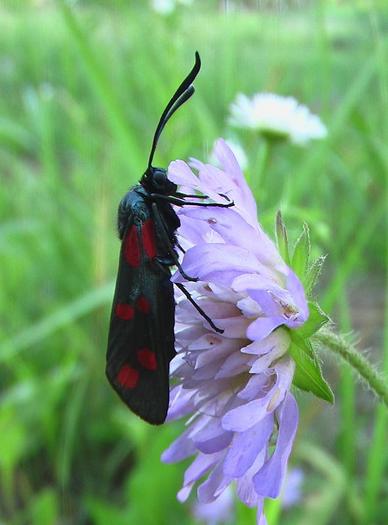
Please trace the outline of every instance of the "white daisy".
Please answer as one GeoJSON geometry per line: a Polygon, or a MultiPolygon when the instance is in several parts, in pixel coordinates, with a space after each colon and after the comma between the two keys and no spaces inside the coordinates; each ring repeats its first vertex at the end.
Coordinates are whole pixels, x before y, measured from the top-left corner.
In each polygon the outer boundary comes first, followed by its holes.
{"type": "Polygon", "coordinates": [[[157,12],[163,15],[168,15],[172,13],[174,11],[178,4],[185,5],[190,5],[192,2],[192,0],[152,0],[152,8],[157,12]]]}
{"type": "Polygon", "coordinates": [[[240,93],[230,107],[230,123],[236,127],[254,129],[259,131],[265,135],[283,137],[289,139],[293,144],[304,145],[313,139],[321,139],[327,136],[327,129],[318,116],[312,114],[306,106],[298,104],[297,100],[291,97],[284,97],[269,93],[256,93],[252,98],[240,93]]]}

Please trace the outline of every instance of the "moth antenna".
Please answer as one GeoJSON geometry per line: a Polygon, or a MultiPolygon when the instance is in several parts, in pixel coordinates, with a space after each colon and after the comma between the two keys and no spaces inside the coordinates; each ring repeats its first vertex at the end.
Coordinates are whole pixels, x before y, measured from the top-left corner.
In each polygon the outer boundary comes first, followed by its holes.
{"type": "Polygon", "coordinates": [[[190,86],[176,101],[170,109],[167,114],[164,120],[162,121],[160,126],[158,126],[158,134],[156,138],[156,145],[157,143],[159,138],[166,124],[179,107],[185,103],[194,93],[195,91],[194,86],[190,86]]]}
{"type": "Polygon", "coordinates": [[[158,142],[161,133],[168,121],[178,108],[188,100],[194,94],[194,88],[191,84],[199,73],[201,66],[201,60],[198,52],[196,50],[195,55],[195,62],[193,68],[187,76],[182,82],[168,103],[161,116],[155,132],[149,157],[147,169],[151,168],[153,158],[158,142]]]}

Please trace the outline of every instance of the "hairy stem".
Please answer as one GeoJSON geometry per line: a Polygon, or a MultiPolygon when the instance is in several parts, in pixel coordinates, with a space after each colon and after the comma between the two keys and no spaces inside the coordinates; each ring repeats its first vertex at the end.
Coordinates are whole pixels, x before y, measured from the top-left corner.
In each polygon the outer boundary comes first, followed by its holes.
{"type": "Polygon", "coordinates": [[[388,383],[384,378],[364,356],[350,343],[341,336],[335,334],[327,329],[322,329],[314,335],[314,338],[326,347],[342,357],[352,368],[356,370],[369,387],[380,399],[388,407],[388,383]]]}

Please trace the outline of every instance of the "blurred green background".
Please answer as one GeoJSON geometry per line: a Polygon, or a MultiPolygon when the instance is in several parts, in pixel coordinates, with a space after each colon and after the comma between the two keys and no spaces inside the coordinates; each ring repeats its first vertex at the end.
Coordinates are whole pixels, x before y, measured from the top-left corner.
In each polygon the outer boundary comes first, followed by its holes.
{"type": "MultiPolygon", "coordinates": [[[[193,157],[206,159],[217,136],[230,136],[227,119],[229,105],[239,91],[249,95],[262,90],[293,96],[319,114],[329,129],[328,139],[302,148],[284,144],[273,151],[260,185],[255,177],[262,160],[260,138],[242,132],[238,135],[250,158],[248,175],[257,196],[262,224],[272,236],[275,212],[280,208],[294,240],[304,220],[310,225],[315,253],[328,255],[318,299],[344,333],[356,329],[361,347],[388,375],[387,335],[384,331],[385,178],[388,168],[388,15],[383,2],[353,1],[194,1],[191,6],[180,5],[167,17],[153,11],[148,0],[69,1],[70,8],[53,1],[2,0],[0,4],[0,246],[1,268],[0,305],[1,326],[0,375],[0,525],[109,525],[195,525],[191,504],[181,505],[175,500],[185,465],[161,465],[160,453],[180,430],[179,424],[152,429],[127,411],[107,384],[104,375],[106,334],[119,246],[115,231],[115,214],[118,201],[130,185],[137,181],[145,166],[154,129],[163,106],[193,63],[194,50],[198,49],[204,62],[195,97],[166,128],[156,156],[157,165],[167,166],[171,159],[193,157]]],[[[268,525],[388,524],[388,414],[346,369],[326,354],[321,356],[337,400],[334,408],[306,394],[296,394],[301,408],[301,422],[291,464],[304,472],[301,499],[291,508],[283,508],[279,501],[267,505],[268,525]]],[[[229,523],[242,525],[255,524],[255,511],[237,505],[229,523]]]]}

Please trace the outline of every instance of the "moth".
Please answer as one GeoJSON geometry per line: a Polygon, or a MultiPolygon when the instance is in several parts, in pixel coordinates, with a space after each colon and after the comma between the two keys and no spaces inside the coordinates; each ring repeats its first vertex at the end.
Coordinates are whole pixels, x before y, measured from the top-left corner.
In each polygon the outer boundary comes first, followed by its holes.
{"type": "MultiPolygon", "coordinates": [[[[188,195],[178,192],[177,185],[168,179],[166,169],[152,166],[153,158],[162,130],[175,111],[193,95],[194,89],[192,83],[200,71],[201,63],[199,55],[196,51],[194,66],[178,88],[162,113],[154,135],[147,167],[138,184],[129,189],[121,201],[118,210],[118,232],[121,243],[117,278],[111,314],[107,353],[106,374],[111,385],[126,405],[136,414],[149,423],[158,425],[165,421],[169,403],[169,364],[175,353],[174,342],[175,302],[170,267],[175,265],[186,281],[197,281],[195,277],[187,276],[181,266],[177,252],[178,245],[176,233],[181,223],[172,205],[183,206],[187,205],[228,207],[234,205],[225,195],[219,194],[227,203],[203,202],[207,195],[188,195]]],[[[175,284],[216,332],[221,332],[195,301],[182,284],[175,284]]]]}

